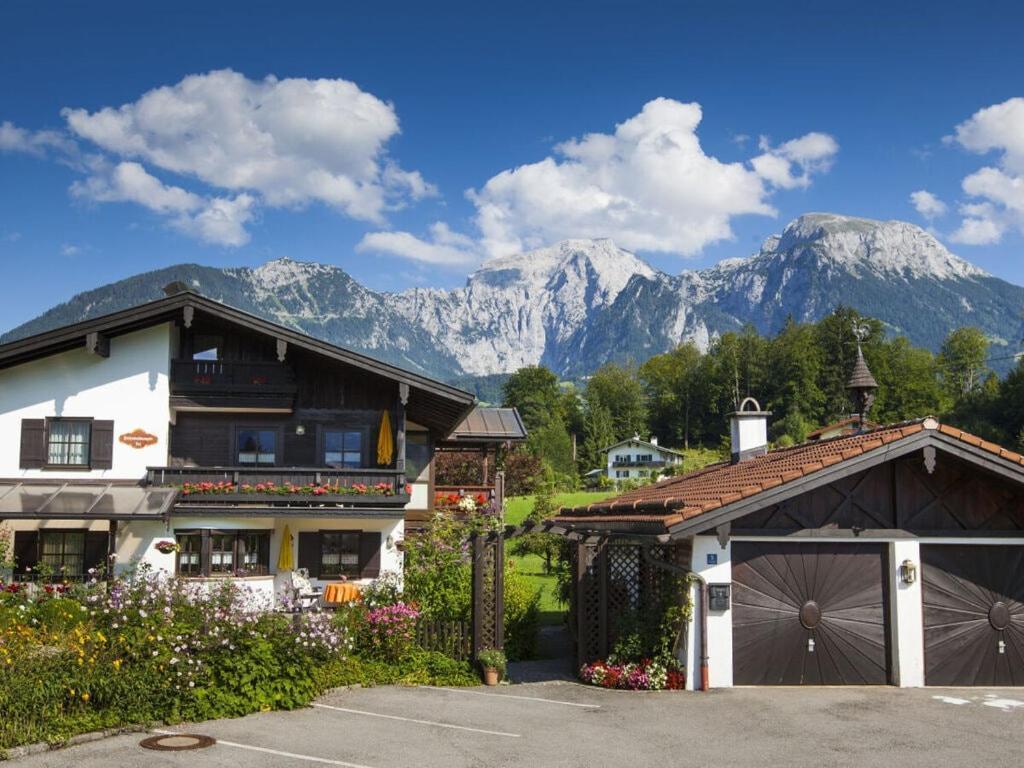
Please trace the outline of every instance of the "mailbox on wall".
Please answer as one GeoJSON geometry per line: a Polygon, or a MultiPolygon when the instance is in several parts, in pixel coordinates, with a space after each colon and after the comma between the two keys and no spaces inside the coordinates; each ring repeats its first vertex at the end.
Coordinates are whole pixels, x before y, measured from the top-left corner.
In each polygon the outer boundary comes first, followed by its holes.
{"type": "Polygon", "coordinates": [[[708,608],[712,611],[725,611],[730,609],[730,584],[708,584],[708,608]]]}

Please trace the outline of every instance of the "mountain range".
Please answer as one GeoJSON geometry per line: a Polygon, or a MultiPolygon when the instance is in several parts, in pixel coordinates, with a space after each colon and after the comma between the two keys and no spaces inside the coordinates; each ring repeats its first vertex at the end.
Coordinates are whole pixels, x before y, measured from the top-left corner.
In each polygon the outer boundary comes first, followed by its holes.
{"type": "Polygon", "coordinates": [[[981,328],[996,346],[1015,353],[1024,334],[1024,289],[995,277],[950,252],[928,232],[910,223],[814,213],[797,218],[748,258],[726,260],[713,267],[670,276],[608,240],[569,240],[530,252],[487,260],[456,289],[416,288],[396,293],[370,291],[337,266],[280,259],[252,268],[217,268],[185,263],[133,276],[80,294],[0,337],[5,342],[160,297],[165,284],[180,280],[209,297],[365,354],[449,381],[514,371],[523,365],[542,363],[568,378],[582,377],[607,362],[640,361],[690,339],[704,349],[719,334],[751,324],[764,334],[778,331],[790,316],[799,321],[816,321],[842,303],[883,321],[890,333],[908,336],[913,343],[936,350],[949,330],[969,324],[981,328]]]}

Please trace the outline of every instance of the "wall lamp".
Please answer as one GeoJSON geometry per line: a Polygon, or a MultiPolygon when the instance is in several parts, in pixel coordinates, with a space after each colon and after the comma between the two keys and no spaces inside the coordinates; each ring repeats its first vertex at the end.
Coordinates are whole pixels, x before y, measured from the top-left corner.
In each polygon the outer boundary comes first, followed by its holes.
{"type": "Polygon", "coordinates": [[[899,572],[900,580],[905,584],[912,584],[916,581],[917,575],[917,567],[915,563],[909,559],[905,559],[899,567],[899,572]]]}

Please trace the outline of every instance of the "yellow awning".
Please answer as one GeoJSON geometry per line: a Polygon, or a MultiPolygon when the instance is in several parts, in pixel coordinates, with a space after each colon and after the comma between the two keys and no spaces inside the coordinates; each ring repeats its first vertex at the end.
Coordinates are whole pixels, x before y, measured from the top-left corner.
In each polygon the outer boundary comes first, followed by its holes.
{"type": "Polygon", "coordinates": [[[294,570],[293,545],[293,537],[287,524],[283,531],[277,567],[278,572],[289,572],[294,570]]]}
{"type": "Polygon", "coordinates": [[[392,462],[394,451],[394,441],[392,436],[392,432],[389,411],[385,409],[382,414],[379,430],[377,453],[377,463],[382,466],[389,466],[392,462]]]}

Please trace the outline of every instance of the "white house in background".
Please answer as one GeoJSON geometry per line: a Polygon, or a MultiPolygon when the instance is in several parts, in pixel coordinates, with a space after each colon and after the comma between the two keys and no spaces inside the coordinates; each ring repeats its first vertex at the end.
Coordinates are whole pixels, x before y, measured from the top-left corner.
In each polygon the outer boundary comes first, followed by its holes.
{"type": "Polygon", "coordinates": [[[275,578],[294,568],[307,568],[315,584],[336,580],[366,581],[402,567],[400,547],[407,512],[432,510],[434,445],[450,437],[475,406],[472,394],[273,324],[175,285],[164,299],[0,345],[0,534],[10,537],[16,559],[15,577],[30,577],[44,564],[73,578],[112,560],[121,571],[135,562],[194,579],[240,579],[268,597],[281,589],[275,578]]]}
{"type": "Polygon", "coordinates": [[[667,467],[673,467],[682,463],[685,454],[675,450],[659,446],[657,437],[652,436],[648,442],[643,440],[638,435],[605,448],[607,455],[607,477],[612,480],[619,481],[659,476],[667,467]]]}

